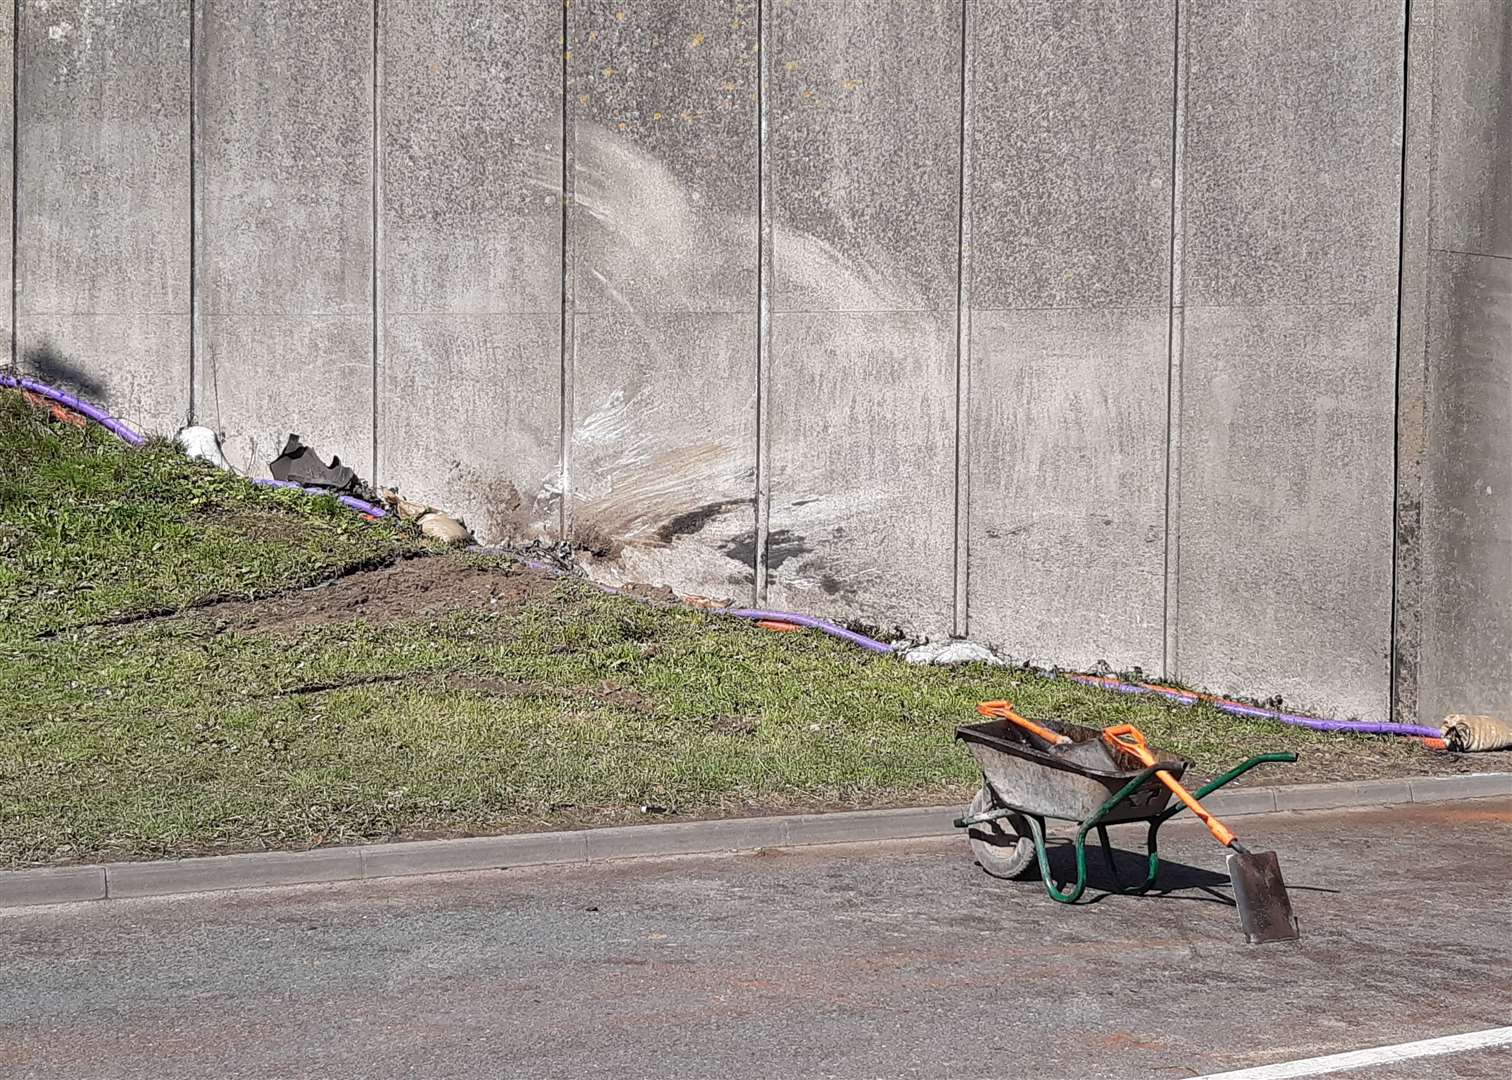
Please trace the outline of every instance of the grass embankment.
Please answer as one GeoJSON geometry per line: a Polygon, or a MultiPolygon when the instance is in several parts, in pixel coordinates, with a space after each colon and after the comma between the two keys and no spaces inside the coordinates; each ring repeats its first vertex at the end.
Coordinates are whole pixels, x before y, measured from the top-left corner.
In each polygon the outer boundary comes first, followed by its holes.
{"type": "Polygon", "coordinates": [[[167,444],[129,451],[97,428],[79,432],[0,392],[0,866],[252,849],[633,819],[647,803],[693,815],[966,798],[977,782],[973,763],[950,737],[980,699],[1011,697],[1032,717],[1097,725],[1134,721],[1157,742],[1212,772],[1262,748],[1321,749],[1345,771],[1422,769],[1415,746],[1360,739],[1339,740],[1147,699],[1124,698],[1015,670],[913,668],[813,634],[773,634],[726,617],[607,595],[580,581],[542,582],[501,561],[459,556],[468,572],[516,586],[509,601],[373,618],[350,615],[301,626],[296,618],[258,628],[256,616],[228,620],[210,601],[281,596],[287,617],[290,591],[429,550],[409,529],[369,523],[325,500],[258,488],[182,458],[167,444]]]}

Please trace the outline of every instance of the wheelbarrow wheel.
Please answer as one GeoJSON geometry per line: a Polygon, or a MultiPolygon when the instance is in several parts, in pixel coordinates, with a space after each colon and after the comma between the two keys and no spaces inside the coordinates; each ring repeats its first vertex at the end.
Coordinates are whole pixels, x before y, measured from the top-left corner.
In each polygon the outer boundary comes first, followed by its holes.
{"type": "MultiPolygon", "coordinates": [[[[1015,813],[969,827],[968,836],[973,854],[983,870],[994,877],[1012,879],[1027,877],[1035,864],[1035,847],[1028,823],[1021,815],[1015,813]]],[[[973,816],[995,808],[997,804],[989,787],[984,784],[968,807],[967,816],[973,816]]]]}

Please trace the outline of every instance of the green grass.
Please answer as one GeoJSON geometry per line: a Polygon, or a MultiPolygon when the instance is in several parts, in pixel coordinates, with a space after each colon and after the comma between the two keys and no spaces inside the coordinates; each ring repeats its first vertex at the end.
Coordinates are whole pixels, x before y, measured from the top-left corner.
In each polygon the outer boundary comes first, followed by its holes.
{"type": "Polygon", "coordinates": [[[0,393],[0,635],[27,636],[107,620],[175,610],[221,598],[264,596],[425,550],[415,531],[386,523],[370,524],[329,498],[258,486],[184,457],[170,441],[154,441],[142,450],[130,450],[98,426],[80,430],[53,421],[10,390],[0,393]]]}
{"type": "MultiPolygon", "coordinates": [[[[278,847],[637,819],[648,802],[687,815],[964,799],[977,782],[973,764],[950,736],[984,698],[1012,697],[1031,717],[1100,726],[1129,720],[1209,773],[1259,749],[1341,750],[1322,736],[1147,699],[1125,698],[1022,671],[984,668],[918,669],[812,634],[773,634],[727,617],[642,604],[567,580],[537,600],[504,612],[466,611],[375,626],[361,619],[292,633],[225,632],[201,617],[101,626],[127,615],[184,608],[217,597],[270,595],[421,550],[415,536],[390,525],[371,525],[323,500],[266,491],[181,459],[169,446],[129,452],[98,431],[80,435],[0,395],[0,680],[0,866],[278,847]]],[[[1402,765],[1412,750],[1354,738],[1343,753],[1402,765]]]]}

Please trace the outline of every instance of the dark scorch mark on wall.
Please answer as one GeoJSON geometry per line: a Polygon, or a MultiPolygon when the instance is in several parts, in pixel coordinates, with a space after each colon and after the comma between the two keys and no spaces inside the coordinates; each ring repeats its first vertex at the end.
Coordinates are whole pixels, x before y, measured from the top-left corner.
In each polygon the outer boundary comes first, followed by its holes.
{"type": "MultiPolygon", "coordinates": [[[[772,531],[768,537],[767,564],[769,569],[778,567],[788,560],[812,552],[804,537],[785,529],[772,531]]],[[[748,565],[754,565],[756,557],[756,537],[754,530],[742,534],[723,543],[720,548],[728,557],[748,565]]]]}
{"type": "Polygon", "coordinates": [[[84,397],[103,402],[106,395],[106,387],[102,380],[70,363],[52,344],[45,343],[27,350],[23,356],[23,365],[37,376],[41,382],[71,390],[84,397]]]}
{"type": "Polygon", "coordinates": [[[751,506],[751,499],[734,498],[705,504],[670,518],[658,528],[655,535],[658,543],[669,544],[678,537],[699,532],[714,518],[728,510],[743,506],[751,506]]]}

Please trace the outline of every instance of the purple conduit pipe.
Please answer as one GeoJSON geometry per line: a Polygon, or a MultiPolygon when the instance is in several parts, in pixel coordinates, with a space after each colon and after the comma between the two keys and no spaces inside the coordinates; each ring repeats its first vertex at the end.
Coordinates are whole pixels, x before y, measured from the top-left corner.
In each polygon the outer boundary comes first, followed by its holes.
{"type": "MultiPolygon", "coordinates": [[[[0,385],[27,390],[53,401],[96,422],[131,446],[142,446],[146,441],[144,437],[119,420],[100,409],[65,392],[27,378],[0,373],[0,385]]],[[[338,500],[350,509],[379,518],[386,517],[388,513],[384,509],[352,496],[340,495],[338,500]]],[[[323,495],[331,493],[317,488],[306,488],[292,482],[267,479],[252,479],[254,484],[301,490],[310,494],[323,495]]]]}
{"type": "Polygon", "coordinates": [[[0,385],[25,389],[51,400],[94,421],[110,431],[123,441],[133,446],[142,446],[145,442],[145,438],[119,420],[100,409],[65,392],[24,377],[18,378],[0,372],[0,385]]]}
{"type": "Polygon", "coordinates": [[[1330,720],[1314,718],[1173,689],[1125,682],[1116,679],[1067,673],[1064,677],[1082,684],[1128,694],[1155,694],[1189,705],[1204,701],[1216,708],[1231,714],[1249,718],[1270,720],[1323,732],[1347,732],[1357,734],[1437,738],[1442,734],[1438,729],[1420,725],[1375,722],[1330,720]]]}
{"type": "MultiPolygon", "coordinates": [[[[387,511],[364,500],[348,495],[337,495],[338,501],[349,508],[368,515],[381,518],[387,516],[387,511]]],[[[320,496],[333,494],[329,490],[303,486],[291,481],[282,481],[266,478],[253,478],[252,482],[257,485],[299,490],[309,494],[320,496]]]]}
{"type": "Polygon", "coordinates": [[[753,609],[724,609],[721,613],[755,621],[765,620],[789,623],[818,630],[829,635],[854,644],[873,652],[890,654],[894,652],[891,646],[828,621],[796,613],[753,609]]]}
{"type": "MultiPolygon", "coordinates": [[[[1205,700],[1216,708],[1234,715],[1276,721],[1317,731],[1436,738],[1441,734],[1438,729],[1419,725],[1317,719],[1171,689],[1139,685],[1101,677],[1067,674],[1067,679],[1127,694],[1157,694],[1189,705],[1205,700]]],[[[130,445],[142,446],[146,439],[125,424],[102,410],[67,393],[27,378],[0,373],[0,385],[29,390],[93,420],[130,445]]],[[[811,628],[877,653],[890,654],[895,652],[891,646],[828,621],[796,613],[754,609],[726,609],[723,613],[754,621],[770,620],[811,628]]],[[[338,500],[349,508],[374,517],[387,517],[385,509],[352,496],[340,495],[338,500]]],[[[317,495],[330,493],[314,488],[305,488],[293,482],[268,479],[253,479],[259,485],[301,490],[317,495]]],[[[527,559],[527,565],[540,569],[550,569],[543,563],[527,559]]]]}

